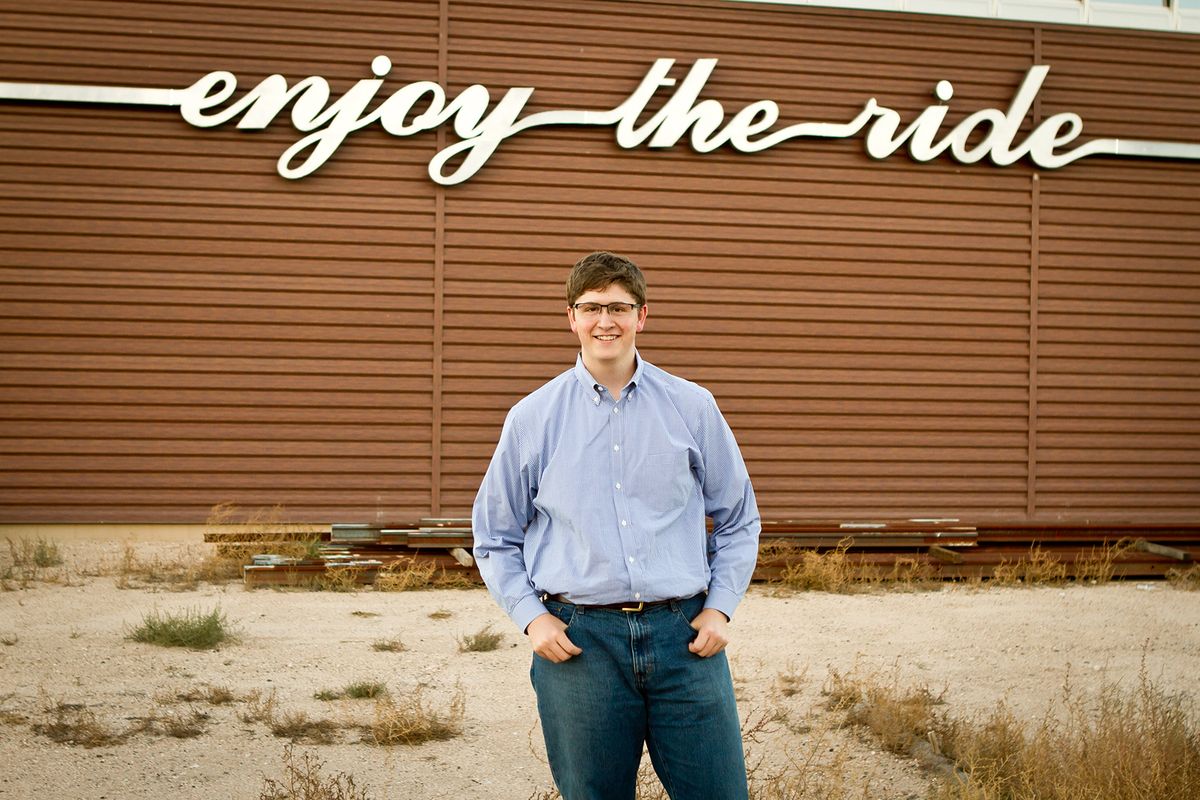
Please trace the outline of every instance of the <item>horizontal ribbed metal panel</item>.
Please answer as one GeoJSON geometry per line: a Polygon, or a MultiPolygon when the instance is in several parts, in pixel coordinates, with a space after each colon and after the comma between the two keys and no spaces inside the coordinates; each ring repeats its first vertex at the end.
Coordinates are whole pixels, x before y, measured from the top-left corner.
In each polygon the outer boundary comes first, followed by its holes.
{"type": "MultiPolygon", "coordinates": [[[[1037,398],[1038,418],[1036,494],[1040,513],[1064,518],[1195,519],[1200,491],[1200,170],[1169,163],[1108,163],[1043,176],[1040,199],[1041,249],[1037,398]]],[[[1196,141],[1200,104],[1200,41],[1189,39],[1105,35],[1102,31],[1073,36],[1054,30],[1043,35],[1044,58],[1055,65],[1055,89],[1043,99],[1075,108],[1094,134],[1196,141]]]]}
{"type": "MultiPolygon", "coordinates": [[[[275,158],[300,136],[283,121],[261,132],[192,129],[170,112],[4,104],[0,109],[0,354],[0,519],[7,521],[198,521],[211,504],[286,505],[297,519],[323,521],[466,514],[509,405],[572,363],[578,345],[567,328],[561,287],[569,264],[588,249],[609,248],[635,257],[650,279],[650,320],[638,343],[647,359],[713,390],[740,440],[768,518],[958,517],[973,520],[1192,520],[1200,509],[1200,427],[1197,423],[1200,170],[1192,163],[1087,159],[1058,172],[867,157],[861,140],[797,140],[754,155],[617,147],[611,129],[544,128],[509,139],[470,182],[443,190],[428,180],[425,165],[451,133],[397,139],[373,128],[356,133],[316,175],[290,183],[274,174],[275,158]]],[[[246,87],[268,73],[325,76],[342,91],[382,52],[396,63],[389,81],[442,80],[452,93],[470,84],[537,87],[526,110],[612,107],[627,97],[656,57],[677,58],[676,79],[699,57],[721,58],[704,94],[733,111],[765,97],[780,102],[783,123],[850,120],[870,96],[912,119],[943,77],[956,87],[946,128],[980,107],[1005,107],[1030,64],[1052,65],[1035,113],[1080,112],[1086,135],[1195,141],[1198,52],[1196,37],[725,2],[392,2],[287,4],[137,3],[55,3],[3,2],[0,79],[182,88],[213,68],[233,71],[246,87]]]]}
{"type": "MultiPolygon", "coordinates": [[[[248,508],[283,504],[294,519],[395,518],[427,513],[431,504],[434,202],[424,171],[430,144],[367,134],[314,180],[286,183],[274,173],[275,158],[298,137],[283,124],[252,135],[227,128],[200,132],[167,111],[6,104],[0,111],[0,225],[5,260],[0,268],[0,345],[5,367],[0,383],[0,517],[6,521],[202,521],[212,505],[229,501],[248,508]]],[[[385,44],[421,73],[436,72],[438,13],[426,3],[322,3],[219,6],[202,3],[4,3],[1,79],[181,88],[212,69],[230,69],[246,87],[266,74],[323,75],[342,90],[357,79],[385,44]]]]}

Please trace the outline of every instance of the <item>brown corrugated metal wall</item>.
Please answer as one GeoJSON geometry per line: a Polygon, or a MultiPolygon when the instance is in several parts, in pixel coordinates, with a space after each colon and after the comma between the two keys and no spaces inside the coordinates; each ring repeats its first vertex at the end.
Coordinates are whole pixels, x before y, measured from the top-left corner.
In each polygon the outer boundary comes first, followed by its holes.
{"type": "MultiPolygon", "coordinates": [[[[201,521],[211,504],[282,505],[306,521],[385,520],[466,512],[508,405],[571,363],[576,344],[565,324],[561,286],[567,265],[589,248],[614,248],[636,258],[651,279],[650,320],[639,342],[646,358],[713,389],[743,445],[765,515],[774,518],[957,517],[973,520],[1194,520],[1200,508],[1200,165],[1089,159],[1058,171],[869,159],[860,141],[797,141],[754,155],[618,148],[611,129],[544,129],[509,139],[476,177],[459,187],[437,187],[424,167],[452,133],[396,139],[376,129],[358,132],[313,176],[288,183],[274,172],[275,158],[300,136],[283,120],[258,133],[190,128],[174,112],[12,104],[0,106],[0,353],[0,521],[201,521]]],[[[711,2],[391,2],[286,4],[132,3],[57,3],[1,2],[0,80],[181,87],[214,68],[234,71],[244,89],[269,73],[324,76],[343,91],[383,52],[396,62],[389,83],[437,79],[449,88],[537,86],[528,110],[613,107],[631,92],[656,57],[721,59],[704,93],[734,110],[755,99],[778,100],[785,122],[849,120],[871,95],[912,118],[942,77],[954,82],[951,123],[982,106],[1005,107],[1030,64],[1052,65],[1038,114],[1077,110],[1091,135],[1196,141],[1200,37],[711,2]]]]}

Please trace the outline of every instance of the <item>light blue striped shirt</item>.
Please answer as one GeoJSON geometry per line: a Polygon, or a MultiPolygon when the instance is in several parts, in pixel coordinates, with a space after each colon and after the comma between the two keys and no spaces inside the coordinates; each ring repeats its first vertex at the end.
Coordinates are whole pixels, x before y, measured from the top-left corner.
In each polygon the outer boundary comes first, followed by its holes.
{"type": "Polygon", "coordinates": [[[579,604],[597,604],[682,598],[708,591],[706,604],[731,618],[748,585],[756,561],[760,520],[748,473],[732,433],[709,391],[636,358],[636,372],[617,400],[591,376],[579,356],[575,365],[517,403],[509,412],[495,452],[473,506],[474,556],[491,593],[522,631],[545,610],[540,593],[560,594],[579,604]],[[706,535],[706,515],[713,517],[713,534],[706,535]]]}

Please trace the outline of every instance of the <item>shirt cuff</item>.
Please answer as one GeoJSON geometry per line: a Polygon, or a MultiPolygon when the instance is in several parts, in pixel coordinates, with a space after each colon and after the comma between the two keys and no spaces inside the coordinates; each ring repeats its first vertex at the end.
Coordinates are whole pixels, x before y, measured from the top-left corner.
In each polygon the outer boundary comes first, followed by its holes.
{"type": "Polygon", "coordinates": [[[510,612],[509,616],[522,632],[525,633],[530,623],[539,616],[548,612],[546,608],[536,595],[531,594],[521,599],[510,612]]]}
{"type": "Polygon", "coordinates": [[[705,601],[704,608],[713,608],[721,612],[730,620],[732,620],[734,610],[741,600],[741,596],[733,592],[716,587],[710,587],[705,601]]]}

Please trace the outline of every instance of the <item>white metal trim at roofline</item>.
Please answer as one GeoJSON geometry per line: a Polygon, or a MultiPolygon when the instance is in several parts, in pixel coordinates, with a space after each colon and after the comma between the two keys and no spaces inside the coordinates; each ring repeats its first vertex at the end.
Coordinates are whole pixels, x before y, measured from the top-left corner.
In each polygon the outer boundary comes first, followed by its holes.
{"type": "Polygon", "coordinates": [[[1118,0],[725,0],[736,3],[809,6],[1000,19],[1027,22],[1039,22],[1189,33],[1200,33],[1200,8],[1180,8],[1181,0],[1171,0],[1171,6],[1159,8],[1123,3],[1118,0]]]}

